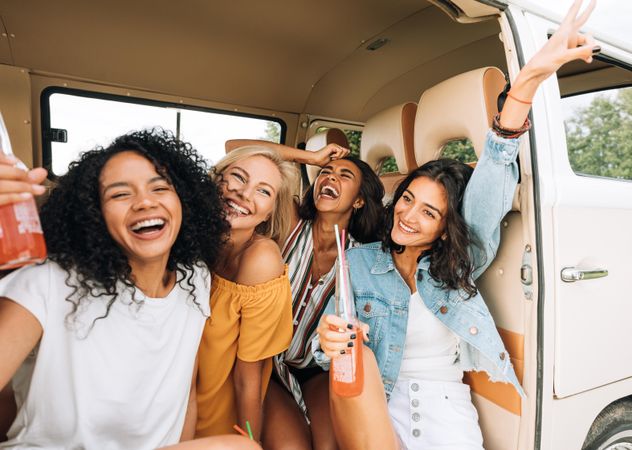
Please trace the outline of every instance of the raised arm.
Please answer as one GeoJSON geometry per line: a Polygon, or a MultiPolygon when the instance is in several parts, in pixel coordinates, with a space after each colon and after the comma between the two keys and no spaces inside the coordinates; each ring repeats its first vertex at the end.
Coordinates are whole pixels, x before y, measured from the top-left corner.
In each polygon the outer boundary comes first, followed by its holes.
{"type": "Polygon", "coordinates": [[[263,140],[234,139],[226,141],[225,146],[227,152],[243,146],[265,146],[273,149],[279,153],[284,160],[304,164],[322,166],[334,160],[343,158],[349,154],[349,149],[343,147],[336,144],[329,144],[317,151],[311,151],[303,150],[288,146],[263,140]]]}
{"type": "Polygon", "coordinates": [[[584,12],[579,14],[583,0],[576,0],[558,29],[545,44],[522,69],[514,81],[506,100],[498,122],[488,136],[484,150],[466,189],[463,202],[463,216],[483,247],[482,252],[473,246],[471,251],[476,268],[472,276],[476,279],[485,270],[495,257],[500,235],[500,221],[510,209],[518,178],[518,168],[515,161],[518,151],[518,141],[515,137],[528,128],[526,120],[530,109],[532,100],[540,84],[564,64],[576,59],[582,59],[588,63],[592,62],[592,56],[600,50],[590,36],[583,36],[578,30],[587,20],[595,5],[595,0],[592,0],[584,12]]]}
{"type": "Polygon", "coordinates": [[[477,244],[470,246],[470,256],[474,265],[473,279],[477,279],[491,263],[496,254],[500,239],[500,222],[511,208],[513,198],[517,185],[519,173],[516,158],[518,151],[518,139],[504,139],[489,131],[487,137],[485,147],[465,190],[462,208],[462,214],[477,244]]]}
{"type": "Polygon", "coordinates": [[[547,42],[531,59],[521,70],[513,83],[502,111],[500,119],[500,124],[503,128],[514,129],[521,127],[527,117],[531,106],[531,102],[540,84],[559,69],[563,64],[579,59],[591,64],[593,55],[599,53],[601,49],[591,36],[582,34],[578,31],[587,21],[596,4],[596,0],[591,0],[585,11],[579,14],[583,0],[576,0],[571,7],[558,29],[547,42]]]}

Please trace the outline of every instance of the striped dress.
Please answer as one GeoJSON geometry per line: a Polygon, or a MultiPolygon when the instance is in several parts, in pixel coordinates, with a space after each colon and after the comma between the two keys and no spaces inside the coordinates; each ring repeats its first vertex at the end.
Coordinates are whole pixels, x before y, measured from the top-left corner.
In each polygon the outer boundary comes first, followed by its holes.
{"type": "MultiPolygon", "coordinates": [[[[282,255],[288,267],[288,273],[291,285],[293,317],[293,335],[291,343],[287,351],[278,355],[274,359],[275,371],[287,389],[291,392],[307,419],[307,411],[299,382],[290,371],[288,367],[303,369],[316,366],[311,351],[311,341],[315,337],[318,324],[323,311],[335,292],[335,270],[333,266],[327,273],[321,276],[319,280],[312,280],[311,268],[314,254],[313,248],[312,221],[300,220],[286,241],[282,250],[282,255]]],[[[353,246],[356,242],[349,236],[347,247],[353,246]]]]}

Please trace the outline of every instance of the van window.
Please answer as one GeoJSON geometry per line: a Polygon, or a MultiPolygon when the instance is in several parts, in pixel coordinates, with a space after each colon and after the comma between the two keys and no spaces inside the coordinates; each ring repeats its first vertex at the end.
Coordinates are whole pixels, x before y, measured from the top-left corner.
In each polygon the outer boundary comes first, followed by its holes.
{"type": "Polygon", "coordinates": [[[468,139],[462,139],[450,141],[443,146],[441,153],[441,157],[454,159],[464,163],[471,163],[477,161],[477,156],[471,141],[468,139]]]}
{"type": "Polygon", "coordinates": [[[192,144],[211,165],[216,162],[225,154],[224,141],[235,138],[262,139],[280,143],[283,136],[284,126],[280,121],[263,118],[231,114],[216,110],[212,111],[188,108],[186,106],[110,96],[97,97],[98,94],[84,93],[44,92],[42,101],[47,103],[47,108],[43,108],[44,134],[48,128],[66,130],[66,142],[51,142],[50,138],[44,140],[44,162],[56,176],[66,173],[69,163],[77,158],[81,152],[100,146],[107,146],[117,136],[136,130],[158,127],[171,131],[179,138],[192,144]]]}
{"type": "Polygon", "coordinates": [[[396,161],[396,159],[392,156],[385,159],[380,167],[380,169],[378,175],[381,175],[389,173],[398,173],[399,171],[396,161]]]}
{"type": "Polygon", "coordinates": [[[565,97],[562,102],[567,142],[569,161],[573,171],[579,175],[597,176],[617,179],[632,180],[632,87],[622,87],[603,90],[565,97]]]}
{"type": "MultiPolygon", "coordinates": [[[[349,144],[350,155],[359,158],[360,145],[361,141],[362,131],[349,129],[339,128],[345,135],[349,144]]],[[[331,128],[327,126],[321,126],[316,129],[315,134],[321,133],[331,128]]]]}
{"type": "MultiPolygon", "coordinates": [[[[360,147],[362,134],[361,130],[343,129],[341,128],[347,138],[349,143],[350,155],[359,158],[360,147]]],[[[378,175],[389,173],[399,172],[396,161],[394,157],[389,157],[384,159],[379,167],[378,175]]],[[[316,133],[327,130],[329,127],[322,126],[316,129],[316,133]]]]}

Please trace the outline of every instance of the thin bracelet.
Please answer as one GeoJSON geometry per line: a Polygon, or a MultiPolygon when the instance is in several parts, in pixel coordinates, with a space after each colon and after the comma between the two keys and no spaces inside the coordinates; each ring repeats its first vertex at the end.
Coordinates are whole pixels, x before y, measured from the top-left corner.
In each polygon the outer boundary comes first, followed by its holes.
{"type": "Polygon", "coordinates": [[[507,94],[507,96],[511,98],[520,103],[528,105],[532,105],[532,101],[526,101],[518,98],[513,94],[512,94],[510,90],[507,94]]]}

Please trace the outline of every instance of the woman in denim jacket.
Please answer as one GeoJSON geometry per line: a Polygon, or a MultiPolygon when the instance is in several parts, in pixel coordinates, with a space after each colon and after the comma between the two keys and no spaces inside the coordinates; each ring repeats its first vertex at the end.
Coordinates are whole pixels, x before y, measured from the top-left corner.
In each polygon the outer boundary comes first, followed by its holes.
{"type": "MultiPolygon", "coordinates": [[[[474,171],[463,164],[448,160],[431,161],[412,172],[400,185],[388,210],[386,239],[347,252],[356,304],[366,337],[370,333],[364,352],[364,390],[358,397],[342,398],[330,391],[332,417],[338,443],[343,449],[482,449],[482,439],[476,411],[471,402],[469,387],[462,383],[463,370],[487,371],[492,380],[511,383],[520,394],[524,395],[490,313],[473,282],[490,264],[498,247],[500,221],[510,209],[518,178],[516,159],[519,143],[517,138],[530,127],[527,117],[532,99],[540,83],[565,63],[575,59],[591,62],[593,51],[599,51],[591,37],[581,35],[577,30],[586,22],[595,1],[578,17],[582,0],[577,0],[559,29],[518,75],[508,96],[501,115],[495,118],[493,130],[488,133],[485,149],[474,171]]],[[[357,343],[352,325],[329,313],[323,316],[318,329],[319,339],[314,341],[315,355],[323,365],[357,343]]]]}

